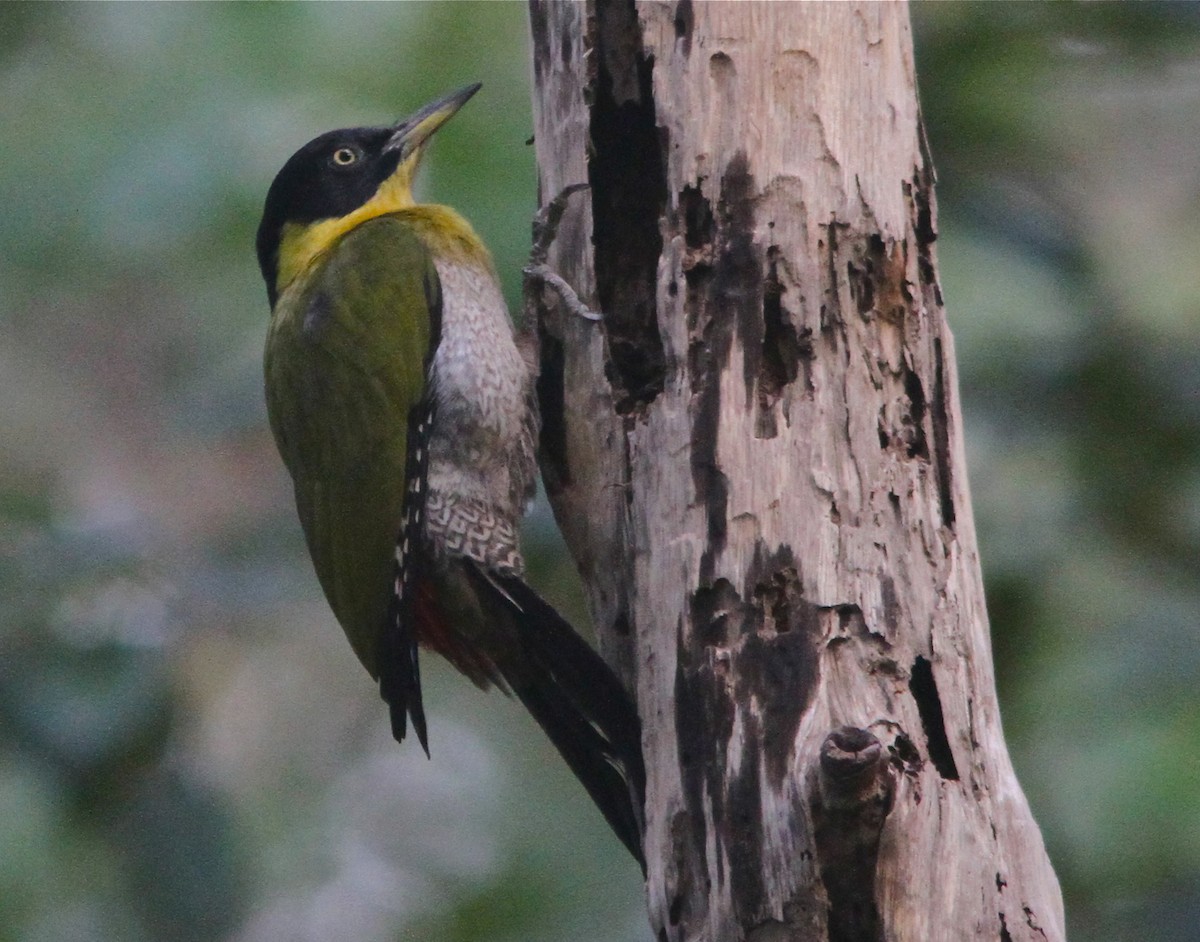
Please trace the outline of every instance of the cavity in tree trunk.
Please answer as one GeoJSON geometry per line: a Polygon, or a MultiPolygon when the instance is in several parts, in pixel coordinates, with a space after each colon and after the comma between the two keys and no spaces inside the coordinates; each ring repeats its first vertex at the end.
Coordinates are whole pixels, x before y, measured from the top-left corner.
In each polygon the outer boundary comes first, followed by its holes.
{"type": "Polygon", "coordinates": [[[597,1],[588,4],[532,2],[537,156],[542,199],[582,181],[591,189],[572,198],[549,261],[605,318],[599,326],[563,312],[550,293],[530,292],[541,339],[544,479],[556,516],[582,574],[603,652],[637,692],[648,773],[646,849],[650,921],[661,940],[1001,940],[1063,939],[1060,890],[1010,763],[1001,730],[963,449],[954,357],[937,278],[933,172],[919,119],[907,8],[903,4],[597,1]]]}

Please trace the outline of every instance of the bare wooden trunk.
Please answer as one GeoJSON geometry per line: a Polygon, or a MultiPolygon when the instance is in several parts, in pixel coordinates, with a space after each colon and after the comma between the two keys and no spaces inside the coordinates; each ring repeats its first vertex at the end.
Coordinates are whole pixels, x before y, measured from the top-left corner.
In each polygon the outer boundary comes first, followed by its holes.
{"type": "Polygon", "coordinates": [[[592,189],[573,198],[550,261],[605,317],[601,326],[564,314],[548,292],[533,299],[542,338],[543,473],[557,517],[585,580],[603,651],[637,690],[648,772],[646,855],[650,922],[662,940],[1055,940],[1064,938],[1061,894],[1002,740],[963,449],[954,356],[937,280],[932,170],[920,126],[907,8],[900,3],[538,2],[531,3],[537,149],[542,199],[584,180],[592,189]]]}

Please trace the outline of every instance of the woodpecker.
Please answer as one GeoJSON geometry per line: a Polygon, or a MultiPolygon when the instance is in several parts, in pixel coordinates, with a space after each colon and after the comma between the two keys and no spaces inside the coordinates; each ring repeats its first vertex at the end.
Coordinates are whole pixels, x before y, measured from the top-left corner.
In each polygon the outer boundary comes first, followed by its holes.
{"type": "Polygon", "coordinates": [[[518,525],[535,488],[537,425],[534,350],[514,331],[489,252],[466,220],[450,206],[416,203],[411,187],[429,138],[481,87],[476,83],[433,102],[392,126],[346,128],[317,136],[290,157],[269,188],[255,245],[271,308],[264,360],[266,402],[273,437],[293,481],[297,511],[318,579],[334,614],[389,707],[393,736],[402,742],[410,721],[423,750],[429,752],[418,665],[419,645],[440,654],[480,688],[496,687],[515,694],[537,720],[644,871],[642,809],[645,781],[637,710],[614,672],[524,580],[518,525]]]}

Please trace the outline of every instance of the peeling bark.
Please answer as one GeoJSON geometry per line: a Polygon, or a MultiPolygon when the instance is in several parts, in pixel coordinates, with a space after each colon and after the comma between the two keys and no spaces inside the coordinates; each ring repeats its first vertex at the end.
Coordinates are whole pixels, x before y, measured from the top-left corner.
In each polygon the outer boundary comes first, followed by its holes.
{"type": "Polygon", "coordinates": [[[648,777],[646,850],[650,923],[661,940],[1052,940],[1064,938],[1060,891],[1008,758],[1000,724],[963,450],[953,350],[938,288],[933,174],[919,121],[907,10],[901,4],[702,3],[601,0],[584,4],[531,2],[539,188],[543,200],[583,180],[591,190],[573,197],[548,260],[605,319],[597,325],[563,313],[550,293],[530,297],[542,340],[543,471],[554,511],[584,579],[602,650],[635,690],[643,721],[648,777]]]}

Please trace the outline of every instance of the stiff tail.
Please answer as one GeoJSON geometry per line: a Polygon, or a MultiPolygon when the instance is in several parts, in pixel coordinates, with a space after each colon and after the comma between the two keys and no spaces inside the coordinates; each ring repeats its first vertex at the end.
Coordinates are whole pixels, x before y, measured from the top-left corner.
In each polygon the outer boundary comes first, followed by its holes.
{"type": "MultiPolygon", "coordinates": [[[[428,737],[420,684],[418,643],[416,627],[421,554],[415,551],[421,540],[427,488],[421,486],[427,476],[429,448],[428,442],[433,420],[433,400],[427,397],[411,410],[408,416],[406,478],[408,485],[403,500],[401,529],[396,542],[393,572],[393,589],[380,641],[378,656],[380,694],[388,704],[393,737],[401,743],[407,734],[407,718],[411,716],[414,730],[425,753],[429,756],[428,737]]],[[[439,293],[436,300],[430,299],[431,312],[436,311],[435,330],[440,329],[441,301],[439,293]]]]}
{"type": "Polygon", "coordinates": [[[472,567],[471,577],[481,598],[488,599],[491,607],[508,611],[521,647],[520,657],[500,667],[508,684],[549,737],[618,836],[645,871],[643,848],[645,776],[639,719],[635,707],[621,681],[593,649],[576,634],[572,627],[519,577],[480,572],[472,567]]]}
{"type": "Polygon", "coordinates": [[[380,666],[379,683],[381,697],[388,703],[393,738],[398,742],[403,742],[407,732],[407,717],[411,715],[414,731],[425,753],[429,756],[427,732],[420,682],[418,645],[414,630],[412,584],[410,579],[405,595],[405,575],[398,565],[396,576],[396,589],[389,606],[386,625],[380,639],[379,662],[380,666]]]}

